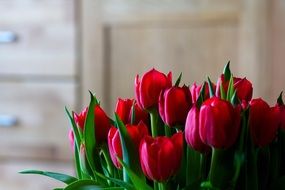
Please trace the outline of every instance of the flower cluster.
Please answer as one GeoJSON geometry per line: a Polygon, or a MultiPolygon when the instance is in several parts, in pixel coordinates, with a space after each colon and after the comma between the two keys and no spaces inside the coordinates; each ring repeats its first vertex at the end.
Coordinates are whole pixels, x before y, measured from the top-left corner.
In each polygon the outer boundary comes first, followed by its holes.
{"type": "MultiPolygon", "coordinates": [[[[173,85],[172,80],[172,73],[165,74],[154,69],[143,74],[141,78],[137,75],[134,84],[135,99],[125,99],[119,98],[115,107],[113,119],[107,116],[92,92],[89,106],[80,113],[71,114],[67,111],[72,127],[69,133],[70,142],[74,152],[76,167],[77,177],[47,172],[40,173],[67,183],[69,189],[91,188],[100,189],[129,189],[146,190],[197,189],[284,189],[285,165],[282,161],[285,157],[285,106],[282,99],[282,92],[275,106],[269,106],[262,98],[253,98],[253,88],[251,82],[245,78],[233,76],[228,63],[215,84],[208,78],[206,83],[180,86],[181,74],[173,85]]],[[[35,173],[40,171],[26,171],[23,173],[35,173]]]]}

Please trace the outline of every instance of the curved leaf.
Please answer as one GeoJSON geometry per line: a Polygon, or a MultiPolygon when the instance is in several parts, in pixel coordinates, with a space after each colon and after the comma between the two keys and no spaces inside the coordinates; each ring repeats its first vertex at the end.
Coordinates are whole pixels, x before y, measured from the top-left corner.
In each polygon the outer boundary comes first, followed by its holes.
{"type": "Polygon", "coordinates": [[[44,171],[36,170],[27,170],[19,172],[21,174],[34,174],[46,176],[57,180],[62,182],[66,184],[70,184],[78,180],[78,179],[72,176],[71,176],[64,174],[53,172],[44,171]]]}
{"type": "MultiPolygon", "coordinates": [[[[123,155],[123,159],[127,166],[131,168],[136,174],[142,178],[144,178],[144,176],[142,172],[140,167],[139,158],[134,146],[134,145],[130,137],[124,124],[121,120],[117,114],[115,114],[115,120],[117,124],[119,130],[121,142],[121,144],[123,155]]],[[[130,181],[128,180],[128,176],[126,173],[125,169],[123,169],[124,175],[124,181],[130,181]]]]}
{"type": "Polygon", "coordinates": [[[64,188],[64,190],[122,190],[125,188],[119,187],[103,187],[99,185],[95,181],[91,180],[79,180],[71,184],[64,188]]]}
{"type": "Polygon", "coordinates": [[[140,178],[142,177],[140,177],[133,171],[118,157],[117,158],[121,165],[125,168],[126,172],[131,180],[133,184],[137,190],[154,190],[148,185],[147,185],[145,181],[140,178]]]}

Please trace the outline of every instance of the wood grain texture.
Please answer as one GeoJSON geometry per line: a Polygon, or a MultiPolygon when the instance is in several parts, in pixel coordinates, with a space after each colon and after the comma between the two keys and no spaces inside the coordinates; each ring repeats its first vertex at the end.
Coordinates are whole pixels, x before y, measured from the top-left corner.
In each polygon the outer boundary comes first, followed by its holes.
{"type": "Polygon", "coordinates": [[[75,99],[75,94],[76,86],[71,82],[56,82],[0,82],[0,87],[1,91],[0,96],[0,115],[8,115],[16,118],[17,122],[14,126],[6,127],[0,126],[0,137],[1,141],[0,146],[0,157],[19,157],[49,159],[70,159],[71,154],[71,150],[69,145],[67,132],[69,127],[68,121],[64,111],[64,106],[74,109],[76,100],[75,99]]]}
{"type": "Polygon", "coordinates": [[[16,34],[18,38],[16,42],[4,44],[0,44],[0,75],[35,75],[40,76],[44,75],[49,76],[64,76],[71,77],[76,74],[75,57],[75,25],[73,1],[61,0],[44,0],[40,1],[28,0],[23,1],[15,0],[8,1],[4,0],[0,0],[0,10],[1,14],[0,19],[0,31],[10,31],[16,34]]]}

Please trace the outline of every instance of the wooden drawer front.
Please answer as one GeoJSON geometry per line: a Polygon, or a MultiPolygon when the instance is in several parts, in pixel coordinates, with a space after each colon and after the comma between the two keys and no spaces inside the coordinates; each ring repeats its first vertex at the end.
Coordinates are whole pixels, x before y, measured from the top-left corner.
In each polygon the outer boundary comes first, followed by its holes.
{"type": "Polygon", "coordinates": [[[4,0],[0,0],[0,10],[1,14],[0,21],[0,74],[31,75],[51,75],[70,76],[75,74],[75,29],[74,0],[43,0],[39,1],[31,0],[12,0],[8,1],[4,0]],[[10,37],[8,35],[16,36],[16,40],[10,39],[11,43],[4,40],[10,37]]]}
{"type": "Polygon", "coordinates": [[[51,171],[55,171],[72,175],[74,175],[73,169],[73,164],[69,162],[52,162],[36,161],[10,160],[0,160],[0,171],[1,169],[0,178],[0,189],[3,190],[24,190],[22,189],[29,190],[50,190],[56,187],[63,187],[64,185],[63,183],[50,179],[46,177],[34,175],[22,175],[17,172],[28,169],[37,169],[51,171]]]}
{"type": "Polygon", "coordinates": [[[2,116],[2,120],[0,126],[0,137],[1,141],[0,146],[0,157],[19,157],[53,159],[70,159],[71,151],[72,153],[68,140],[68,133],[69,123],[64,111],[64,106],[74,108],[76,86],[70,82],[57,83],[47,82],[29,82],[25,83],[21,82],[2,82],[0,85],[0,116],[2,116]],[[9,123],[9,118],[16,120],[16,123],[9,123]]]}

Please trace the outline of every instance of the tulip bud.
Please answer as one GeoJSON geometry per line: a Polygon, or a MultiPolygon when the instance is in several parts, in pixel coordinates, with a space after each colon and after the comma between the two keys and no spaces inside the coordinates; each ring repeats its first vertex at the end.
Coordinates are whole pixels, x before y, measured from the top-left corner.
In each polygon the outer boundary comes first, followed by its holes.
{"type": "Polygon", "coordinates": [[[124,124],[131,124],[132,116],[132,107],[134,104],[134,115],[135,119],[133,124],[135,125],[142,121],[146,124],[150,123],[149,122],[149,116],[147,112],[141,109],[133,99],[121,99],[119,98],[116,105],[115,112],[120,117],[124,124]]]}
{"type": "Polygon", "coordinates": [[[200,137],[199,130],[199,116],[200,112],[199,108],[195,105],[193,105],[193,106],[190,110],[187,116],[185,128],[185,137],[187,144],[193,148],[193,149],[202,153],[205,153],[210,151],[211,150],[209,146],[203,143],[200,137]]]}
{"type": "MultiPolygon", "coordinates": [[[[113,163],[117,168],[121,168],[122,167],[117,158],[118,156],[120,159],[124,159],[123,158],[121,143],[119,131],[117,128],[113,127],[111,127],[108,134],[108,146],[110,155],[113,163]]],[[[145,136],[148,135],[148,130],[146,125],[142,122],[141,122],[137,125],[128,125],[127,123],[126,128],[128,133],[136,149],[137,150],[138,150],[141,139],[145,136]]]]}
{"type": "MultiPolygon", "coordinates": [[[[195,82],[191,87],[190,89],[192,97],[193,104],[194,103],[196,103],[198,99],[202,89],[203,85],[197,85],[195,82]]],[[[208,83],[205,83],[205,88],[203,96],[204,101],[205,100],[211,97],[210,96],[210,95],[208,83]]],[[[212,85],[215,91],[216,86],[215,88],[215,84],[212,83],[212,85]]]]}
{"type": "Polygon", "coordinates": [[[172,75],[170,71],[167,76],[164,74],[154,69],[152,69],[144,74],[140,80],[138,75],[136,76],[135,83],[135,93],[137,102],[140,107],[144,109],[149,109],[153,107],[157,107],[158,106],[158,102],[159,96],[161,91],[172,86],[172,75]]]}
{"type": "Polygon", "coordinates": [[[222,100],[216,97],[212,97],[203,103],[200,109],[199,127],[199,131],[202,142],[212,147],[217,148],[222,148],[226,149],[232,146],[236,141],[239,134],[241,117],[240,114],[241,108],[238,106],[234,108],[228,101],[222,100]]]}
{"type": "MultiPolygon", "coordinates": [[[[100,144],[106,141],[108,132],[111,126],[109,119],[103,109],[98,105],[96,105],[94,111],[95,118],[94,124],[95,122],[95,127],[96,143],[98,143],[100,144]]],[[[83,132],[84,128],[84,124],[87,116],[88,110],[88,108],[85,108],[82,112],[78,114],[74,113],[74,117],[75,121],[79,127],[83,132]]]]}
{"type": "Polygon", "coordinates": [[[263,147],[267,145],[273,141],[276,136],[279,122],[280,120],[280,114],[277,108],[277,107],[270,108],[270,106],[264,101],[260,98],[256,99],[254,99],[250,101],[249,106],[250,104],[249,113],[249,127],[251,136],[254,143],[256,145],[259,147],[263,147]]]}
{"type": "MultiPolygon", "coordinates": [[[[251,82],[249,81],[245,78],[241,79],[242,78],[233,77],[234,89],[237,91],[237,95],[240,100],[243,100],[250,101],[252,97],[253,90],[251,82]]],[[[229,80],[225,80],[224,74],[222,74],[218,80],[217,82],[216,95],[218,97],[220,97],[220,86],[222,85],[223,88],[225,93],[227,93],[229,84],[229,80]]]]}
{"type": "Polygon", "coordinates": [[[161,182],[167,181],[170,177],[177,173],[177,172],[180,167],[182,157],[183,147],[183,136],[182,132],[180,132],[175,134],[170,138],[163,136],[158,137],[154,138],[147,136],[141,141],[139,152],[140,152],[140,161],[143,172],[149,179],[161,182]]]}
{"type": "Polygon", "coordinates": [[[170,126],[178,125],[182,125],[184,126],[187,115],[188,112],[191,107],[192,103],[191,99],[191,95],[190,91],[188,87],[184,86],[185,87],[172,87],[166,90],[161,92],[159,99],[159,113],[161,117],[164,122],[165,123],[170,126]]]}

